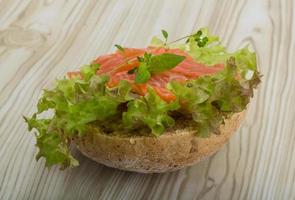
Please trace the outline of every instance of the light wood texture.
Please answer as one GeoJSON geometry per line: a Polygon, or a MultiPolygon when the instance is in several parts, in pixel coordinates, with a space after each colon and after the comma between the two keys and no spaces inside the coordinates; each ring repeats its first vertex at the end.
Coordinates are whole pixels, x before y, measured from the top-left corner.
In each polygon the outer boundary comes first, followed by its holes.
{"type": "Polygon", "coordinates": [[[0,0],[0,188],[0,199],[162,199],[286,199],[295,199],[295,76],[295,2],[291,0],[169,0],[89,0],[85,1],[73,0],[0,0]],[[221,36],[225,45],[232,49],[240,48],[249,42],[257,52],[258,60],[263,77],[263,81],[250,105],[246,120],[230,141],[220,152],[196,165],[173,173],[146,175],[120,171],[101,166],[76,152],[82,166],[71,170],[62,171],[54,167],[49,170],[44,167],[44,161],[35,162],[36,153],[34,136],[28,133],[26,125],[22,119],[22,115],[28,115],[33,112],[42,88],[49,87],[56,77],[62,77],[66,71],[75,69],[100,55],[114,50],[114,44],[135,47],[142,47],[148,44],[152,36],[160,33],[160,29],[167,29],[172,40],[185,35],[202,26],[208,26],[212,32],[221,36]]]}

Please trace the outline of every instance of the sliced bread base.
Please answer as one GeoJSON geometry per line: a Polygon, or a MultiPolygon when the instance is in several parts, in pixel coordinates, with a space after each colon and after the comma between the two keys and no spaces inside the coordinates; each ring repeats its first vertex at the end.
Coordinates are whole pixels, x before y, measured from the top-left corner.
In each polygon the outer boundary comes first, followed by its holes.
{"type": "Polygon", "coordinates": [[[166,133],[158,137],[146,136],[129,137],[111,136],[106,134],[100,133],[96,130],[90,131],[81,139],[74,139],[74,142],[79,150],[86,156],[104,165],[118,169],[143,173],[160,173],[172,171],[188,166],[192,165],[213,154],[226,143],[227,143],[231,135],[236,131],[245,115],[245,111],[235,114],[230,118],[225,120],[225,124],[220,126],[220,134],[211,134],[211,136],[207,138],[203,138],[197,137],[193,131],[188,128],[175,130],[166,133]]]}

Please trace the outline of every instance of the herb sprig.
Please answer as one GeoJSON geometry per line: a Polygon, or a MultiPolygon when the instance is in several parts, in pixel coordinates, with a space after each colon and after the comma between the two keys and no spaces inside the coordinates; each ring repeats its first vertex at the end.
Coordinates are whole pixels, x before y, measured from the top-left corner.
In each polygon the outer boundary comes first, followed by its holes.
{"type": "Polygon", "coordinates": [[[124,52],[125,50],[123,47],[117,44],[115,45],[114,45],[119,51],[124,52]]]}
{"type": "MultiPolygon", "coordinates": [[[[209,40],[207,36],[204,36],[203,32],[200,30],[198,31],[197,32],[197,33],[190,36],[191,37],[196,41],[198,46],[200,47],[204,47],[207,43],[209,40]]],[[[187,39],[186,42],[187,44],[189,41],[189,39],[187,39]]]]}
{"type": "Polygon", "coordinates": [[[165,46],[167,44],[168,38],[168,32],[164,30],[161,30],[162,34],[165,39],[165,46]]]}
{"type": "Polygon", "coordinates": [[[197,46],[200,47],[204,47],[208,43],[209,39],[204,31],[201,30],[203,29],[201,29],[196,32],[196,33],[185,36],[173,41],[169,42],[167,42],[168,34],[166,31],[167,35],[167,38],[165,37],[166,33],[165,36],[162,29],[162,31],[163,37],[164,35],[165,41],[164,46],[166,46],[177,42],[182,40],[187,39],[186,42],[187,43],[189,42],[190,38],[194,38],[192,39],[197,42],[197,46]]]}
{"type": "MultiPolygon", "coordinates": [[[[169,70],[175,67],[182,62],[185,58],[184,56],[177,55],[175,54],[165,53],[158,55],[153,55],[149,53],[145,53],[143,57],[138,57],[138,60],[140,63],[138,70],[135,71],[136,75],[135,82],[138,83],[143,83],[147,82],[150,78],[152,74],[156,74],[161,73],[167,70],[169,70]]],[[[130,70],[128,73],[131,72],[130,70]]]]}

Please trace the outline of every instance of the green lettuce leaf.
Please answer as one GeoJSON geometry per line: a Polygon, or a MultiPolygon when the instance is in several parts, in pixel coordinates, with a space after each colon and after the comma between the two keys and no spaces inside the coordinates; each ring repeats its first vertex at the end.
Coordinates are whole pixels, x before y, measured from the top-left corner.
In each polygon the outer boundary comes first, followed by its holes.
{"type": "Polygon", "coordinates": [[[239,71],[244,70],[243,66],[237,65],[236,61],[235,57],[230,57],[228,60],[224,70],[218,73],[208,76],[203,76],[197,79],[189,81],[184,85],[176,82],[171,82],[168,87],[176,96],[180,104],[182,104],[182,109],[184,115],[191,115],[196,123],[197,134],[202,137],[208,137],[212,133],[219,133],[219,127],[225,118],[236,112],[240,112],[245,109],[253,93],[253,90],[259,82],[259,76],[257,73],[257,79],[254,83],[252,79],[248,81],[242,77],[238,80],[239,71]],[[240,84],[244,82],[244,85],[240,84]]]}
{"type": "Polygon", "coordinates": [[[53,130],[50,130],[51,124],[53,120],[47,119],[36,119],[36,113],[30,118],[25,118],[25,120],[28,124],[30,131],[34,128],[39,132],[35,134],[37,141],[36,146],[40,149],[35,159],[39,160],[42,156],[46,158],[46,166],[50,167],[51,166],[56,164],[60,164],[62,169],[69,167],[74,167],[79,165],[78,161],[74,158],[72,156],[69,150],[69,145],[66,140],[64,140],[60,134],[53,130]]]}
{"type": "Polygon", "coordinates": [[[159,136],[164,132],[166,128],[174,125],[174,119],[169,115],[169,111],[178,110],[179,106],[178,102],[167,103],[163,100],[150,88],[149,88],[148,92],[145,96],[135,100],[128,102],[127,107],[128,105],[128,111],[124,112],[122,116],[123,122],[126,127],[130,129],[140,126],[144,125],[149,127],[154,135],[159,136]]]}
{"type": "Polygon", "coordinates": [[[77,165],[77,161],[71,156],[69,149],[71,138],[77,136],[82,136],[85,132],[89,124],[93,122],[101,122],[109,119],[118,114],[117,108],[120,103],[131,99],[127,94],[130,90],[130,86],[123,83],[118,86],[117,91],[108,90],[105,85],[109,78],[105,76],[96,76],[94,72],[96,71],[97,67],[95,69],[92,64],[88,66],[84,66],[81,73],[84,79],[82,80],[78,78],[57,80],[55,88],[51,90],[44,90],[43,95],[39,101],[37,106],[38,110],[31,118],[25,118],[25,119],[29,126],[29,130],[36,129],[37,147],[39,148],[39,152],[36,158],[45,157],[46,159],[46,166],[50,166],[59,163],[63,168],[77,165]],[[48,110],[53,110],[54,113],[52,117],[47,119],[38,119],[38,114],[48,110]]]}

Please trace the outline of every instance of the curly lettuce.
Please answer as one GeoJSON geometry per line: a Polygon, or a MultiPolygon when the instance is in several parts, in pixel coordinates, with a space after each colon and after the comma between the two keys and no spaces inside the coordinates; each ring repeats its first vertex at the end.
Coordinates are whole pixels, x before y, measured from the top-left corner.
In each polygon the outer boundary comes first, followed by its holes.
{"type": "Polygon", "coordinates": [[[136,134],[133,130],[144,129],[150,129],[150,136],[159,136],[164,133],[167,128],[175,125],[175,112],[192,121],[196,131],[196,135],[200,137],[209,137],[212,132],[218,134],[219,128],[226,118],[237,112],[244,110],[253,95],[253,90],[261,80],[257,69],[255,53],[250,52],[247,47],[229,54],[221,44],[218,37],[210,35],[207,29],[202,29],[185,38],[185,43],[167,43],[168,34],[165,33],[165,42],[154,37],[150,46],[162,46],[168,48],[178,48],[184,50],[198,62],[203,63],[209,66],[218,63],[225,63],[225,68],[221,72],[211,75],[202,76],[194,80],[190,80],[185,83],[171,82],[166,87],[176,95],[176,100],[168,103],[160,98],[151,87],[144,96],[133,94],[131,85],[126,81],[121,81],[117,87],[109,89],[106,85],[110,77],[103,75],[95,75],[100,66],[96,64],[85,65],[81,70],[81,77],[67,78],[57,80],[54,89],[45,90],[37,105],[37,112],[30,117],[24,117],[30,131],[34,129],[37,141],[36,145],[39,149],[36,159],[45,157],[47,167],[58,164],[63,168],[78,166],[78,161],[71,155],[70,148],[73,137],[82,137],[88,131],[89,127],[94,126],[108,132],[124,130],[136,134]],[[45,118],[40,117],[42,113],[47,111],[52,111],[52,116],[45,118]]]}

